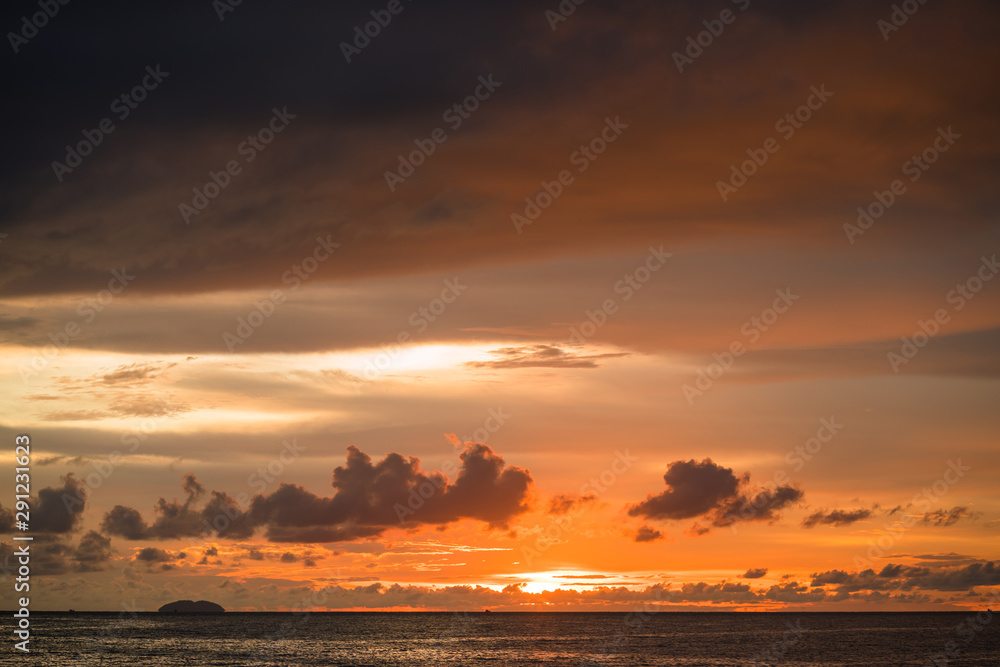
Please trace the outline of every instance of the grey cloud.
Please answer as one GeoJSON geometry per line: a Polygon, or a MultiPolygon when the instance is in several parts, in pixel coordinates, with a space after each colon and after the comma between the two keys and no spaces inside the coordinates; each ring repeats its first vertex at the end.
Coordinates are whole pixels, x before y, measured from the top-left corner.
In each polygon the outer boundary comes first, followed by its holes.
{"type": "Polygon", "coordinates": [[[871,517],[873,514],[872,510],[865,509],[847,510],[834,509],[829,511],[823,510],[815,512],[804,519],[802,523],[803,527],[812,528],[819,525],[846,526],[871,517]]]}
{"type": "Polygon", "coordinates": [[[107,533],[131,539],[171,539],[195,536],[211,532],[220,537],[238,539],[252,536],[256,528],[263,528],[272,542],[332,542],[357,540],[377,536],[390,527],[423,524],[447,524],[464,518],[477,519],[497,528],[505,528],[510,520],[527,511],[533,480],[527,470],[507,464],[487,446],[470,442],[460,454],[461,466],[455,479],[449,481],[440,473],[422,472],[418,458],[391,453],[377,463],[354,446],[348,448],[346,465],[335,468],[332,483],[336,493],[329,497],[319,496],[301,486],[283,483],[271,494],[254,496],[246,512],[225,492],[211,491],[207,502],[198,508],[198,501],[207,491],[190,472],[184,478],[186,501],[159,499],[154,507],[154,523],[148,524],[136,509],[120,505],[107,512],[101,526],[107,533]]]}

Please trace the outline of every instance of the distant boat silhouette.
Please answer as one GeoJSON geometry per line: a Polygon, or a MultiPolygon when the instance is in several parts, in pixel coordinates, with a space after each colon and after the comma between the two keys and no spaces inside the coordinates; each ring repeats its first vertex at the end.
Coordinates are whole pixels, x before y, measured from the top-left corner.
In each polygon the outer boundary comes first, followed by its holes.
{"type": "Polygon", "coordinates": [[[491,610],[489,609],[484,609],[484,613],[491,613],[491,610]]]}

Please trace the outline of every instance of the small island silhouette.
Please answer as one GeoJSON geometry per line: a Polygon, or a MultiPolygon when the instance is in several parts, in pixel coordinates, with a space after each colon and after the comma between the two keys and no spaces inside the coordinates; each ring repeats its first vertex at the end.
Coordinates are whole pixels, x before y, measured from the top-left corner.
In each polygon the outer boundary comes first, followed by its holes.
{"type": "Polygon", "coordinates": [[[161,606],[157,611],[168,613],[217,613],[226,611],[223,607],[215,603],[203,600],[196,601],[186,600],[179,600],[161,606]]]}

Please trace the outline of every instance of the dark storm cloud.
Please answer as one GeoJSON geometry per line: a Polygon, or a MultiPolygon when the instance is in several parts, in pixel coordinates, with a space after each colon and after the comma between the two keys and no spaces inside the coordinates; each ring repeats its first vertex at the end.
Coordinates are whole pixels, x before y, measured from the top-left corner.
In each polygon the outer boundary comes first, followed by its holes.
{"type": "Polygon", "coordinates": [[[169,501],[161,497],[157,502],[154,511],[157,517],[149,531],[150,535],[163,539],[171,539],[194,535],[199,533],[201,529],[200,515],[191,509],[187,503],[180,503],[175,500],[169,501]]]}
{"type": "MultiPolygon", "coordinates": [[[[275,99],[331,117],[360,118],[398,113],[402,102],[408,111],[429,107],[445,93],[455,93],[498,59],[491,56],[520,21],[525,3],[471,9],[462,2],[438,2],[423,6],[409,5],[360,56],[347,63],[337,44],[352,39],[353,27],[371,20],[371,5],[361,2],[304,2],[293,8],[243,5],[220,21],[211,5],[176,5],[153,14],[131,3],[111,1],[95,9],[65,10],[18,53],[8,74],[12,88],[38,95],[38,107],[49,110],[39,118],[38,109],[18,114],[30,138],[45,129],[77,131],[98,114],[107,114],[112,97],[133,87],[146,65],[160,64],[170,76],[121,126],[189,125],[193,121],[247,117],[249,108],[274,106],[275,99]],[[67,96],[75,99],[77,104],[65,105],[67,96]]],[[[42,151],[25,139],[17,146],[42,151]]]]}
{"type": "Polygon", "coordinates": [[[154,547],[148,547],[142,549],[135,554],[134,560],[140,561],[152,564],[161,563],[168,563],[185,559],[186,555],[184,552],[174,553],[154,547]]]}
{"type": "Polygon", "coordinates": [[[561,515],[566,514],[584,505],[596,502],[598,497],[593,494],[582,495],[566,494],[559,494],[550,499],[548,510],[549,514],[556,515],[561,515]]]}
{"type": "MultiPolygon", "coordinates": [[[[112,553],[110,539],[94,531],[89,531],[81,537],[76,547],[65,536],[48,534],[35,536],[35,540],[31,544],[31,572],[36,575],[56,575],[70,573],[82,573],[103,571],[104,567],[112,558],[112,553]]],[[[0,546],[0,563],[3,559],[4,551],[0,546]]]]}
{"type": "Polygon", "coordinates": [[[102,521],[101,527],[105,532],[131,540],[138,540],[147,538],[148,526],[137,510],[117,504],[113,509],[107,512],[102,521]]]}
{"type": "Polygon", "coordinates": [[[61,478],[64,485],[60,488],[50,487],[39,491],[37,501],[33,506],[31,526],[32,531],[60,533],[67,533],[76,529],[81,519],[85,506],[86,491],[83,482],[79,481],[71,473],[61,478]]]}
{"type": "MultiPolygon", "coordinates": [[[[61,478],[63,486],[42,488],[35,499],[30,500],[31,510],[30,528],[32,532],[59,534],[71,533],[78,528],[86,505],[86,488],[83,482],[76,479],[72,472],[61,478]]],[[[0,504],[0,533],[14,532],[14,515],[0,504]]]]}
{"type": "Polygon", "coordinates": [[[32,545],[32,572],[38,575],[53,575],[62,574],[71,570],[72,545],[57,539],[47,538],[32,545]]]}
{"type": "Polygon", "coordinates": [[[710,517],[714,526],[727,526],[739,521],[764,521],[772,523],[780,518],[778,512],[790,505],[799,502],[805,496],[800,489],[790,486],[778,486],[774,488],[766,488],[757,492],[747,491],[739,496],[728,499],[718,508],[714,511],[710,517]]]}
{"type": "Polygon", "coordinates": [[[631,516],[640,516],[652,519],[673,520],[689,518],[702,515],[719,506],[724,500],[734,497],[742,480],[737,478],[731,469],[716,464],[707,458],[698,463],[693,459],[686,461],[676,461],[670,464],[663,478],[668,488],[659,494],[650,496],[644,501],[629,508],[627,513],[631,516]]]}
{"type": "Polygon", "coordinates": [[[109,538],[94,531],[88,531],[81,539],[74,555],[78,571],[85,572],[100,571],[102,564],[110,560],[111,556],[111,542],[109,538]]]}
{"type": "Polygon", "coordinates": [[[872,569],[851,573],[841,570],[834,570],[812,574],[812,586],[833,586],[836,594],[842,597],[854,592],[863,590],[878,591],[923,589],[945,591],[967,591],[979,586],[994,586],[1000,584],[1000,562],[990,561],[980,561],[962,566],[955,566],[931,569],[926,567],[895,564],[886,565],[877,573],[872,569]]]}
{"type": "Polygon", "coordinates": [[[873,513],[872,510],[865,509],[847,510],[834,509],[829,511],[824,510],[820,510],[811,514],[804,519],[802,523],[803,527],[812,528],[819,525],[846,526],[871,517],[873,513]]]}
{"type": "Polygon", "coordinates": [[[186,473],[182,479],[182,487],[188,497],[188,504],[200,498],[205,492],[205,488],[197,479],[193,473],[186,473]]]}
{"type": "Polygon", "coordinates": [[[337,45],[370,17],[368,4],[241,5],[221,23],[210,5],[176,5],[153,13],[134,3],[68,7],[15,55],[6,81],[9,97],[33,102],[11,107],[8,155],[0,170],[9,186],[0,205],[1,224],[19,251],[0,270],[0,283],[8,294],[97,291],[111,269],[126,266],[138,276],[131,290],[181,293],[264,286],[301,257],[300,243],[331,232],[352,251],[325,269],[322,280],[420,272],[430,267],[537,257],[634,243],[655,233],[677,241],[731,228],[810,240],[833,230],[880,184],[887,184],[912,152],[926,145],[940,124],[953,124],[964,138],[932,172],[939,188],[909,192],[892,213],[908,217],[910,229],[953,234],[934,225],[944,215],[972,235],[994,226],[997,198],[988,175],[999,138],[988,111],[996,104],[997,50],[991,31],[968,28],[995,24],[997,7],[975,0],[922,7],[920,16],[886,44],[874,24],[887,10],[860,2],[828,3],[809,9],[760,0],[682,75],[670,58],[711,14],[701,2],[588,4],[553,32],[536,3],[471,4],[454,2],[410,5],[348,65],[337,45]],[[567,163],[568,155],[618,113],[631,127],[595,168],[600,177],[564,197],[533,227],[530,247],[510,227],[509,214],[567,163]],[[804,102],[811,86],[825,84],[837,92],[806,129],[789,140],[748,189],[723,205],[713,184],[772,133],[775,120],[804,102]],[[390,196],[382,174],[441,122],[441,111],[470,94],[478,76],[492,74],[504,83],[421,170],[390,196]],[[232,157],[239,142],[263,125],[276,105],[299,117],[187,228],[176,208],[232,157]],[[50,164],[110,112],[110,101],[139,82],[147,65],[170,73],[62,183],[56,183],[50,164]]]}
{"type": "MultiPolygon", "coordinates": [[[[669,465],[664,480],[668,488],[659,494],[649,496],[643,501],[627,508],[628,515],[658,520],[677,520],[703,516],[715,527],[729,526],[738,522],[773,522],[778,519],[780,510],[801,500],[804,492],[792,486],[777,486],[773,488],[752,489],[748,472],[737,479],[732,469],[721,466],[707,458],[702,461],[675,461],[669,465]]],[[[695,537],[708,533],[711,529],[697,522],[686,531],[688,535],[695,537]]]]}
{"type": "Polygon", "coordinates": [[[634,541],[638,543],[652,542],[663,538],[664,536],[660,531],[648,526],[642,526],[637,531],[634,537],[634,541]]]}
{"type": "Polygon", "coordinates": [[[194,505],[204,493],[204,487],[198,482],[193,473],[186,473],[182,479],[182,486],[187,498],[182,502],[176,499],[169,501],[163,498],[159,499],[155,507],[156,519],[149,529],[149,533],[153,536],[164,539],[177,538],[198,534],[202,528],[202,518],[200,512],[194,509],[194,505]]]}
{"type": "Polygon", "coordinates": [[[317,496],[299,486],[283,484],[272,495],[255,497],[250,511],[254,524],[268,526],[268,536],[275,541],[333,541],[369,536],[403,522],[421,524],[444,524],[464,518],[478,519],[496,527],[505,527],[508,521],[527,510],[532,478],[526,470],[508,465],[486,445],[470,442],[460,455],[461,465],[456,480],[448,482],[441,473],[423,473],[418,458],[391,453],[375,465],[370,457],[353,446],[348,448],[347,464],[334,469],[333,483],[336,493],[330,498],[317,496]]]}
{"type": "Polygon", "coordinates": [[[680,586],[681,599],[687,601],[727,601],[736,602],[757,600],[758,594],[749,585],[741,583],[725,582],[717,584],[710,584],[703,582],[687,583],[680,586]]]}
{"type": "MultiPolygon", "coordinates": [[[[23,130],[10,137],[19,163],[2,166],[11,177],[20,175],[20,189],[7,191],[6,209],[21,210],[55,184],[49,162],[63,157],[66,143],[74,143],[108,113],[111,100],[137,83],[147,66],[161,66],[169,75],[105,140],[44,207],[54,218],[74,208],[78,199],[114,201],[154,191],[163,177],[173,182],[145,202],[150,211],[169,211],[170,227],[176,227],[176,202],[213,168],[214,156],[233,152],[241,137],[263,125],[273,106],[286,106],[323,139],[296,148],[295,169],[347,163],[347,155],[360,153],[349,137],[360,130],[404,124],[414,129],[396,128],[391,145],[366,167],[382,200],[388,194],[380,174],[417,134],[441,124],[440,110],[469,95],[479,76],[496,71],[518,71],[522,87],[541,89],[550,74],[529,55],[513,44],[548,32],[540,10],[525,3],[475,7],[454,1],[410,6],[348,65],[338,43],[351,39],[354,27],[371,20],[369,4],[307,2],[295,7],[243,6],[221,23],[211,5],[177,6],[153,14],[133,4],[113,2],[98,9],[67,9],[18,54],[7,83],[11,91],[35,102],[11,121],[23,130]],[[93,165],[100,162],[110,170],[103,197],[90,197],[81,180],[99,177],[93,165]],[[185,157],[153,138],[166,135],[209,150],[185,157]]],[[[161,260],[173,255],[180,270],[200,272],[216,261],[207,254],[186,259],[174,253],[198,239],[169,242],[176,229],[163,236],[159,249],[140,261],[145,288],[166,287],[178,276],[161,260]]],[[[247,199],[230,211],[222,228],[243,229],[253,237],[266,228],[260,224],[295,195],[275,192],[274,196],[247,199]]],[[[76,225],[55,224],[35,235],[37,241],[65,247],[100,233],[108,218],[83,214],[76,225]]],[[[139,259],[137,240],[156,230],[135,228],[102,235],[104,249],[92,252],[106,257],[139,259]]],[[[56,291],[71,284],[46,271],[33,272],[24,264],[3,275],[28,291],[56,291]]],[[[301,232],[329,231],[330,220],[295,225],[286,240],[267,244],[269,252],[292,252],[289,241],[301,232]]],[[[62,273],[80,288],[107,271],[90,266],[62,266],[62,273]]],[[[242,233],[230,239],[255,255],[266,249],[257,237],[244,244],[236,240],[242,233]]],[[[11,236],[11,242],[27,243],[28,228],[21,226],[11,236]]],[[[27,222],[16,213],[6,216],[8,225],[27,222]]],[[[343,225],[346,215],[337,213],[332,223],[343,225]]],[[[380,204],[365,215],[377,214],[380,204]]]]}
{"type": "Polygon", "coordinates": [[[740,577],[746,579],[755,579],[760,578],[766,575],[769,569],[766,568],[750,568],[740,577]]]}
{"type": "Polygon", "coordinates": [[[195,507],[196,502],[206,494],[205,488],[192,473],[186,473],[181,482],[187,497],[184,501],[159,498],[153,510],[155,518],[152,525],[147,524],[138,510],[118,504],[105,514],[100,528],[111,535],[117,535],[129,540],[167,540],[201,535],[213,530],[218,536],[236,539],[250,537],[254,531],[254,526],[235,500],[223,491],[212,491],[203,507],[195,507]]]}
{"type": "Polygon", "coordinates": [[[958,591],[969,590],[978,586],[995,586],[1000,585],[1000,561],[983,561],[952,569],[937,569],[912,579],[912,584],[926,589],[948,591],[958,591]]]}
{"type": "Polygon", "coordinates": [[[787,602],[819,602],[824,600],[827,596],[826,592],[821,589],[814,588],[810,590],[808,586],[797,582],[786,582],[786,583],[773,585],[763,592],[762,598],[767,600],[787,602]]]}
{"type": "Polygon", "coordinates": [[[255,528],[250,516],[243,511],[236,499],[226,493],[212,490],[206,506],[201,510],[202,526],[210,526],[218,537],[234,539],[244,539],[253,535],[255,528]]]}
{"type": "Polygon", "coordinates": [[[118,505],[106,514],[101,525],[105,532],[132,540],[190,537],[213,531],[220,537],[247,538],[262,526],[272,542],[331,542],[356,540],[379,535],[389,527],[424,524],[446,524],[466,518],[479,520],[498,528],[506,527],[510,520],[528,510],[533,481],[526,469],[508,465],[486,445],[469,443],[460,455],[461,465],[455,480],[448,480],[442,473],[421,471],[419,459],[391,453],[377,463],[354,446],[348,448],[346,464],[333,470],[333,497],[319,496],[298,485],[282,483],[271,495],[254,495],[248,511],[244,512],[230,495],[213,490],[203,508],[194,506],[206,490],[190,473],[183,478],[187,501],[159,499],[154,509],[155,520],[150,526],[136,509],[118,505]]]}
{"type": "MultiPolygon", "coordinates": [[[[852,575],[846,571],[840,570],[832,570],[819,573],[812,574],[812,586],[835,585],[840,585],[845,584],[852,579],[852,575]]],[[[872,575],[875,575],[873,570],[866,570],[872,575]]]]}
{"type": "MultiPolygon", "coordinates": [[[[943,508],[927,511],[921,514],[912,515],[922,526],[947,527],[955,524],[964,519],[970,519],[974,520],[981,516],[983,512],[970,511],[967,506],[955,506],[949,509],[943,508]]],[[[887,512],[888,516],[893,516],[898,513],[908,511],[914,506],[910,503],[905,506],[896,506],[887,512]]],[[[958,559],[970,557],[957,554],[951,554],[958,559]]],[[[939,557],[943,560],[947,560],[948,554],[939,557]]],[[[924,559],[924,556],[912,556],[916,558],[924,559]]],[[[934,555],[930,555],[926,558],[934,558],[934,555]]]]}
{"type": "Polygon", "coordinates": [[[972,517],[974,513],[970,513],[967,506],[957,506],[947,510],[941,509],[925,513],[920,520],[923,525],[930,525],[940,527],[945,527],[953,525],[962,519],[972,517]]]}
{"type": "Polygon", "coordinates": [[[219,509],[219,498],[215,493],[204,508],[197,509],[193,506],[205,493],[205,489],[192,473],[186,473],[182,478],[182,485],[187,497],[182,501],[175,499],[169,501],[161,497],[157,502],[154,508],[155,519],[152,525],[148,525],[137,510],[118,504],[104,516],[101,526],[105,532],[131,540],[148,539],[174,539],[199,535],[203,533],[206,522],[210,525],[219,509]]]}

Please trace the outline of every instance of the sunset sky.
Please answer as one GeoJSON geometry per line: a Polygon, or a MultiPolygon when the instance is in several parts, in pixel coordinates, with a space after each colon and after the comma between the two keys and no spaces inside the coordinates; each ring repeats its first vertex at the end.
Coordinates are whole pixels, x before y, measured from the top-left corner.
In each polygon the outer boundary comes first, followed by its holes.
{"type": "MultiPolygon", "coordinates": [[[[32,438],[32,609],[152,610],[174,599],[208,599],[231,610],[354,609],[628,610],[650,602],[670,609],[948,610],[1000,605],[1000,188],[999,8],[992,1],[930,2],[895,15],[892,3],[762,1],[581,3],[529,2],[228,3],[207,1],[158,9],[122,2],[65,5],[29,38],[7,40],[8,133],[0,223],[0,429],[9,452],[0,499],[0,565],[11,590],[14,436],[32,438]]],[[[37,5],[24,2],[5,12],[4,31],[18,34],[37,5]]]]}

